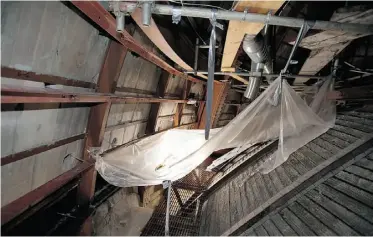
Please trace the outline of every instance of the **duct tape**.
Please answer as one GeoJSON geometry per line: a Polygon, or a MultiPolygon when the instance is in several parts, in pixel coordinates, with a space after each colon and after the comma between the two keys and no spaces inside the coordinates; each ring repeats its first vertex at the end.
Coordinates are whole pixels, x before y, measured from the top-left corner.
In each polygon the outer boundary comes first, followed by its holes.
{"type": "Polygon", "coordinates": [[[271,19],[272,13],[272,11],[269,11],[267,14],[267,16],[265,20],[265,25],[267,26],[269,23],[271,19]]]}
{"type": "Polygon", "coordinates": [[[224,26],[221,24],[217,22],[216,18],[216,14],[217,10],[216,9],[212,9],[211,12],[210,23],[212,24],[213,28],[214,26],[217,27],[222,30],[224,29],[224,26]]]}
{"type": "Polygon", "coordinates": [[[181,18],[181,9],[177,9],[173,8],[172,11],[172,23],[174,24],[178,24],[180,22],[181,18]]]}

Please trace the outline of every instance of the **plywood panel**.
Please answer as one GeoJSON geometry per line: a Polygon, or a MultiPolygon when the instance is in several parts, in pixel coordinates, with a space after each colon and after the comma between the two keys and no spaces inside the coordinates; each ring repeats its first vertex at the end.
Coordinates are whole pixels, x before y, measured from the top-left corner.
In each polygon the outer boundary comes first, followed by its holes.
{"type": "MultiPolygon", "coordinates": [[[[226,68],[231,68],[237,53],[245,34],[256,35],[260,32],[264,25],[260,23],[251,23],[243,21],[230,21],[227,33],[224,49],[222,61],[222,72],[226,68]]],[[[267,14],[271,9],[274,14],[282,5],[284,1],[238,1],[234,8],[237,11],[242,12],[246,9],[251,13],[256,13],[267,14]]]]}

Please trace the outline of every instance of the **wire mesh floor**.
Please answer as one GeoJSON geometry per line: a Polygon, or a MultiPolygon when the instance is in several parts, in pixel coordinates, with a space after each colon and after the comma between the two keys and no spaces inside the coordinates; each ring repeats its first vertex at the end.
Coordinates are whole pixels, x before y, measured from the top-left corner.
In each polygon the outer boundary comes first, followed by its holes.
{"type": "MultiPolygon", "coordinates": [[[[170,228],[170,235],[175,236],[194,236],[199,235],[199,231],[202,206],[204,199],[203,194],[214,176],[214,172],[208,172],[197,168],[185,177],[172,183],[171,197],[170,202],[170,220],[169,224],[170,228]]],[[[142,236],[165,236],[165,223],[167,203],[167,199],[165,195],[164,197],[154,211],[152,216],[142,232],[142,236]]]]}

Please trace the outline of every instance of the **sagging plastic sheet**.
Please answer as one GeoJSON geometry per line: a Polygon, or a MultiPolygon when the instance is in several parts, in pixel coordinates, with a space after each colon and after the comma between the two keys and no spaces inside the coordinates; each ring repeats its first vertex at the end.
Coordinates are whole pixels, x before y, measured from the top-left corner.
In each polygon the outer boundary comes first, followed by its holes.
{"type": "Polygon", "coordinates": [[[290,154],[307,143],[325,132],[335,124],[335,106],[333,102],[326,99],[326,93],[332,88],[332,79],[328,80],[323,84],[309,106],[290,86],[287,82],[279,77],[254,101],[229,123],[221,129],[212,129],[209,141],[204,141],[204,130],[185,130],[173,129],[145,138],[134,144],[114,150],[101,156],[96,156],[96,168],[105,180],[114,185],[123,187],[161,184],[165,180],[176,180],[183,177],[199,165],[214,151],[227,148],[247,146],[271,140],[279,139],[279,145],[278,150],[271,158],[266,160],[261,167],[261,172],[268,172],[287,160],[290,154]]]}

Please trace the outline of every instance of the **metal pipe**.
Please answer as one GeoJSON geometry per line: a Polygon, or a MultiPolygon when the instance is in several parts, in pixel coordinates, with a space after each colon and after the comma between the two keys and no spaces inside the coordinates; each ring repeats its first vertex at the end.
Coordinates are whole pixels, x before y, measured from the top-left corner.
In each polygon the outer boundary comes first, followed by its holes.
{"type": "Polygon", "coordinates": [[[287,71],[288,67],[289,66],[296,49],[303,38],[310,28],[310,27],[305,21],[304,23],[299,31],[298,35],[297,36],[295,44],[293,46],[286,64],[282,71],[284,74],[287,71]]]}
{"type": "Polygon", "coordinates": [[[212,114],[213,93],[213,89],[215,70],[215,55],[216,47],[215,49],[216,43],[216,23],[215,12],[213,12],[212,15],[211,19],[210,19],[212,27],[210,38],[208,62],[208,80],[207,85],[206,106],[206,113],[205,134],[205,140],[208,140],[211,126],[212,114]]]}
{"type": "MultiPolygon", "coordinates": [[[[252,76],[271,77],[277,77],[281,74],[271,73],[267,73],[255,72],[249,71],[251,72],[215,72],[214,75],[228,75],[228,76],[232,74],[240,76],[252,76]]],[[[303,78],[307,78],[324,79],[328,78],[328,76],[324,76],[308,75],[302,75],[286,74],[282,74],[283,77],[290,78],[297,78],[295,77],[303,78]]],[[[203,74],[205,75],[209,73],[206,71],[197,71],[198,74],[203,74]]],[[[194,74],[194,71],[187,71],[184,73],[189,74],[194,74]]]]}
{"type": "Polygon", "coordinates": [[[151,6],[152,8],[152,2],[150,1],[144,1],[142,5],[142,22],[143,26],[147,27],[150,26],[151,22],[151,15],[152,11],[151,6]]]}
{"type": "Polygon", "coordinates": [[[116,15],[116,30],[118,33],[122,33],[124,32],[125,22],[125,14],[122,12],[118,12],[114,15],[116,15]]]}
{"type": "Polygon", "coordinates": [[[198,63],[199,47],[199,38],[196,38],[195,52],[194,67],[194,75],[197,75],[196,71],[197,72],[198,63]]]}
{"type": "MultiPolygon", "coordinates": [[[[303,19],[279,16],[267,16],[266,14],[262,14],[243,12],[239,12],[224,10],[216,10],[216,19],[221,20],[228,20],[243,21],[290,27],[302,27],[304,22],[311,26],[311,29],[322,30],[329,30],[360,33],[373,33],[373,25],[369,24],[345,23],[318,20],[314,21],[307,21],[303,19]]],[[[179,7],[168,5],[154,4],[152,8],[152,13],[162,15],[172,15],[174,11],[179,11],[182,16],[204,18],[208,19],[211,15],[211,9],[194,7],[179,7]]],[[[120,2],[119,9],[124,12],[133,12],[138,6],[136,3],[124,2],[120,2]]],[[[110,10],[112,10],[112,6],[110,6],[110,10]]]]}
{"type": "Polygon", "coordinates": [[[170,180],[168,181],[164,181],[169,183],[168,184],[167,201],[166,212],[165,229],[165,236],[169,236],[169,217],[170,207],[171,191],[171,181],[170,180]]]}

